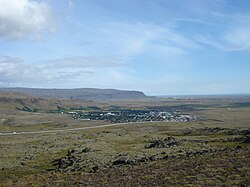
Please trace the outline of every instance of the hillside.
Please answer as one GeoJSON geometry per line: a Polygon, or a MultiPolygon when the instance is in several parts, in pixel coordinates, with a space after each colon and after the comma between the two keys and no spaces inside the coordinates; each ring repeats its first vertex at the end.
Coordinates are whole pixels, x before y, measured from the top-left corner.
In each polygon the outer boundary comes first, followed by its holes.
{"type": "Polygon", "coordinates": [[[66,98],[70,99],[91,100],[106,100],[127,99],[133,99],[146,98],[146,96],[143,92],[135,91],[127,91],[111,89],[101,89],[89,88],[69,89],[47,89],[27,88],[0,88],[0,91],[5,92],[15,92],[27,94],[34,96],[46,98],[66,98]]]}
{"type": "Polygon", "coordinates": [[[33,96],[28,95],[23,93],[11,92],[2,92],[0,91],[0,115],[2,112],[1,113],[2,110],[11,109],[17,109],[27,111],[31,111],[39,109],[40,110],[58,110],[58,108],[67,108],[74,107],[76,108],[82,106],[82,105],[87,106],[92,104],[92,102],[91,101],[87,101],[71,99],[44,98],[33,96]]]}

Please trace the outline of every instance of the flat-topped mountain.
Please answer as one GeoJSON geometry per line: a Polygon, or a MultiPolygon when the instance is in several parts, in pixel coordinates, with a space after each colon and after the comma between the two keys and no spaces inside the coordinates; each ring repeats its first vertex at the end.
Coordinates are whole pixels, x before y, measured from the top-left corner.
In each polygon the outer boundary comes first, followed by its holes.
{"type": "Polygon", "coordinates": [[[106,100],[127,99],[137,99],[144,98],[148,97],[142,92],[138,91],[130,91],[111,89],[105,89],[87,88],[67,89],[50,89],[30,88],[0,88],[0,91],[5,92],[15,92],[27,94],[34,96],[46,98],[67,98],[71,99],[92,100],[106,100]]]}

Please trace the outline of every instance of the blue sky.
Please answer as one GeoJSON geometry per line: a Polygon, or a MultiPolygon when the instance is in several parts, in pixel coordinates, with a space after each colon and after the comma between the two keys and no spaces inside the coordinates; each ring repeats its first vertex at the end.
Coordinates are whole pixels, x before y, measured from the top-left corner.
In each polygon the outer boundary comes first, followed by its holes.
{"type": "Polygon", "coordinates": [[[250,0],[125,0],[63,0],[59,1],[47,0],[0,0],[0,87],[31,87],[54,88],[80,88],[84,87],[111,88],[130,90],[140,90],[150,95],[201,94],[217,94],[250,93],[250,0]]]}

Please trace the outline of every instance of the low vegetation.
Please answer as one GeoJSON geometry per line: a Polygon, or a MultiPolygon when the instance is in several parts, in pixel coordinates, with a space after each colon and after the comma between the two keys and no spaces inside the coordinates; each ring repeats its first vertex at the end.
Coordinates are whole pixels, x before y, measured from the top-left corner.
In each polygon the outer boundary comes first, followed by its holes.
{"type": "MultiPolygon", "coordinates": [[[[197,120],[186,123],[182,122],[156,122],[125,125],[84,130],[80,131],[31,134],[0,136],[0,186],[246,186],[250,185],[250,125],[250,107],[243,104],[237,106],[233,103],[235,99],[212,100],[208,99],[204,100],[199,98],[192,100],[175,100],[167,99],[163,100],[131,102],[127,101],[107,103],[92,103],[92,106],[96,106],[103,111],[113,109],[119,110],[126,107],[130,110],[143,110],[151,108],[165,108],[173,106],[175,110],[185,111],[186,108],[181,108],[182,104],[193,106],[192,110],[189,111],[191,116],[200,116],[197,120]],[[227,107],[232,104],[236,107],[227,107]],[[198,108],[196,103],[201,103],[198,108]]],[[[17,111],[17,114],[9,113],[1,114],[0,132],[17,131],[35,131],[53,129],[71,128],[107,124],[105,121],[85,121],[74,119],[71,115],[58,113],[51,114],[47,113],[36,114],[34,112],[17,111]]],[[[81,108],[74,108],[75,112],[85,110],[81,108]]],[[[240,102],[249,102],[245,97],[240,102]]]]}

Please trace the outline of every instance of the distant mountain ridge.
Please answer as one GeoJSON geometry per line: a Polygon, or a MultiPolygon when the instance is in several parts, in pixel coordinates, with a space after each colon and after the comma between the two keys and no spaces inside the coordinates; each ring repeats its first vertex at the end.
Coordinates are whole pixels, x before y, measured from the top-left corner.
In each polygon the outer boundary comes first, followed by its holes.
{"type": "Polygon", "coordinates": [[[5,92],[15,92],[27,94],[38,97],[47,98],[65,98],[70,99],[91,100],[104,100],[135,99],[145,98],[147,97],[143,92],[137,91],[115,90],[117,89],[107,89],[87,88],[66,89],[53,89],[33,88],[0,88],[0,91],[5,92]]]}

